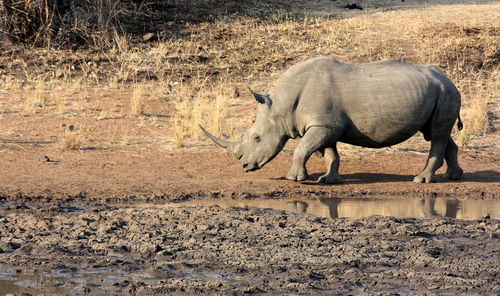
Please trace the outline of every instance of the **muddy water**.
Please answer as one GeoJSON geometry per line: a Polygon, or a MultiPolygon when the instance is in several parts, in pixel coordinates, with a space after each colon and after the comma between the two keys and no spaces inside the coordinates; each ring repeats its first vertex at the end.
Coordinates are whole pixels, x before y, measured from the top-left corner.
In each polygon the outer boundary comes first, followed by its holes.
{"type": "Polygon", "coordinates": [[[479,199],[415,198],[389,198],[375,197],[373,198],[322,198],[314,200],[301,200],[259,199],[245,200],[223,199],[203,199],[164,205],[168,207],[203,206],[219,206],[223,208],[237,207],[244,208],[267,208],[276,210],[287,211],[291,213],[309,214],[314,216],[330,218],[361,218],[376,215],[404,218],[447,217],[469,220],[480,219],[486,217],[500,220],[500,200],[488,199],[479,199]]]}
{"type": "Polygon", "coordinates": [[[6,269],[4,268],[0,270],[0,295],[13,294],[17,295],[26,294],[64,295],[85,292],[85,289],[78,289],[85,284],[94,286],[94,295],[108,295],[117,292],[113,288],[111,284],[117,280],[122,279],[124,275],[116,272],[112,273],[101,271],[96,272],[88,271],[84,273],[58,273],[36,272],[22,272],[19,270],[6,269]]]}
{"type": "Polygon", "coordinates": [[[224,278],[219,274],[215,272],[197,272],[188,270],[176,276],[169,275],[167,272],[155,270],[142,270],[134,272],[116,271],[111,271],[102,269],[86,270],[82,272],[69,272],[65,273],[57,272],[24,272],[19,269],[7,268],[0,268],[0,295],[6,295],[10,294],[19,295],[55,295],[88,294],[90,291],[92,295],[112,295],[121,294],[119,283],[134,281],[140,281],[146,284],[161,280],[171,279],[176,277],[180,279],[184,279],[195,282],[199,281],[217,283],[232,284],[237,282],[238,278],[224,278]]]}

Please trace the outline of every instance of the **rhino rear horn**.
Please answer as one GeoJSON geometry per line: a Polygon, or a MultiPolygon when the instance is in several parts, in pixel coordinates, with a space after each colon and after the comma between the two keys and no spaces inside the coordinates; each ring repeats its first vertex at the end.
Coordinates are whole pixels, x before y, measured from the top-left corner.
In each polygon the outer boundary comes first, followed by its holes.
{"type": "Polygon", "coordinates": [[[234,154],[235,153],[235,149],[236,143],[235,143],[217,138],[206,130],[200,125],[199,126],[200,128],[205,135],[217,144],[225,148],[229,151],[234,154]]]}
{"type": "Polygon", "coordinates": [[[272,104],[272,100],[271,100],[269,95],[263,95],[253,91],[253,90],[249,88],[249,89],[251,93],[257,101],[258,102],[262,104],[272,105],[270,104],[272,104]]]}

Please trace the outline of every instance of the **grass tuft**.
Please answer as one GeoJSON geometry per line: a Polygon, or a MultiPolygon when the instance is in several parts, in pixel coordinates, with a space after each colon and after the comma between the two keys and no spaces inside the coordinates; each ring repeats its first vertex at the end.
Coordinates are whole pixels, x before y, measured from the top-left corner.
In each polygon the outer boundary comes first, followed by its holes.
{"type": "Polygon", "coordinates": [[[143,85],[137,85],[134,89],[132,94],[131,101],[131,111],[133,116],[139,117],[144,115],[144,110],[145,106],[144,99],[145,94],[145,90],[143,85]]]}
{"type": "Polygon", "coordinates": [[[204,136],[198,126],[201,125],[218,137],[232,138],[234,133],[230,127],[228,121],[229,87],[225,87],[224,84],[210,87],[202,82],[198,82],[195,87],[192,85],[180,85],[174,91],[174,97],[176,98],[175,105],[176,112],[171,121],[174,135],[174,141],[177,147],[182,147],[187,139],[195,140],[204,139],[204,136]]]}
{"type": "Polygon", "coordinates": [[[470,143],[473,138],[473,136],[469,131],[467,128],[465,128],[458,132],[458,145],[464,148],[468,148],[470,147],[470,143]]]}
{"type": "Polygon", "coordinates": [[[83,148],[84,137],[81,133],[77,132],[69,131],[65,131],[63,134],[61,141],[62,148],[65,150],[79,150],[83,148]]]}

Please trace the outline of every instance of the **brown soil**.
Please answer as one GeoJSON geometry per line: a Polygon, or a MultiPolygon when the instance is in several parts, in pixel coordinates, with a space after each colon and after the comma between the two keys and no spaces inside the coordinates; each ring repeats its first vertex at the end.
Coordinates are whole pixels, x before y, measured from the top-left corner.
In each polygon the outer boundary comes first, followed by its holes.
{"type": "MultiPolygon", "coordinates": [[[[369,154],[361,152],[362,157],[344,156],[341,163],[344,185],[323,185],[312,181],[297,183],[283,179],[291,164],[291,155],[283,153],[259,172],[244,173],[239,163],[232,156],[214,148],[204,152],[186,151],[167,152],[155,150],[137,151],[104,150],[65,151],[55,148],[31,148],[30,140],[25,140],[24,144],[19,142],[9,143],[10,149],[5,149],[0,160],[1,173],[0,192],[5,199],[34,198],[58,198],[62,199],[84,197],[90,199],[166,199],[171,200],[210,196],[277,196],[282,197],[305,196],[353,196],[370,194],[383,195],[486,197],[498,197],[499,191],[498,152],[484,148],[479,151],[460,151],[460,163],[466,173],[462,181],[442,181],[432,184],[417,184],[410,181],[425,163],[426,155],[402,151],[369,154]],[[40,159],[41,155],[47,156],[50,160],[40,159]]],[[[322,159],[314,156],[309,163],[309,171],[313,179],[325,172],[322,159]]]]}

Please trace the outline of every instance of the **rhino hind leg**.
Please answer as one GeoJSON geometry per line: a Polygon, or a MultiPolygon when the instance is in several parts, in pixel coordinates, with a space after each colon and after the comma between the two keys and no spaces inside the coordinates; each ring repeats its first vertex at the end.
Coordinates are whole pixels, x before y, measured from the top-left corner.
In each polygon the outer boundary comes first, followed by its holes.
{"type": "Polygon", "coordinates": [[[434,176],[435,171],[439,169],[443,165],[444,161],[444,155],[448,142],[448,138],[439,137],[441,138],[433,138],[431,141],[431,147],[427,161],[425,167],[422,172],[413,179],[414,182],[419,183],[431,183],[435,181],[434,176]]]}
{"type": "Polygon", "coordinates": [[[326,174],[319,177],[318,180],[319,183],[337,184],[342,182],[341,176],[338,174],[340,162],[340,158],[337,150],[336,143],[333,147],[325,148],[324,152],[325,162],[327,169],[326,174]]]}
{"type": "Polygon", "coordinates": [[[329,129],[321,127],[310,127],[307,131],[301,140],[294,152],[293,157],[293,163],[291,168],[289,172],[286,177],[288,180],[299,181],[303,181],[308,178],[308,174],[305,166],[307,161],[312,154],[316,151],[324,147],[328,141],[332,133],[329,129]]]}
{"type": "Polygon", "coordinates": [[[460,167],[458,163],[458,159],[457,157],[458,151],[458,147],[455,143],[451,137],[448,139],[448,143],[445,152],[444,156],[446,161],[447,166],[447,170],[446,172],[442,177],[445,179],[453,180],[457,180],[461,178],[463,175],[463,171],[460,167]]]}

